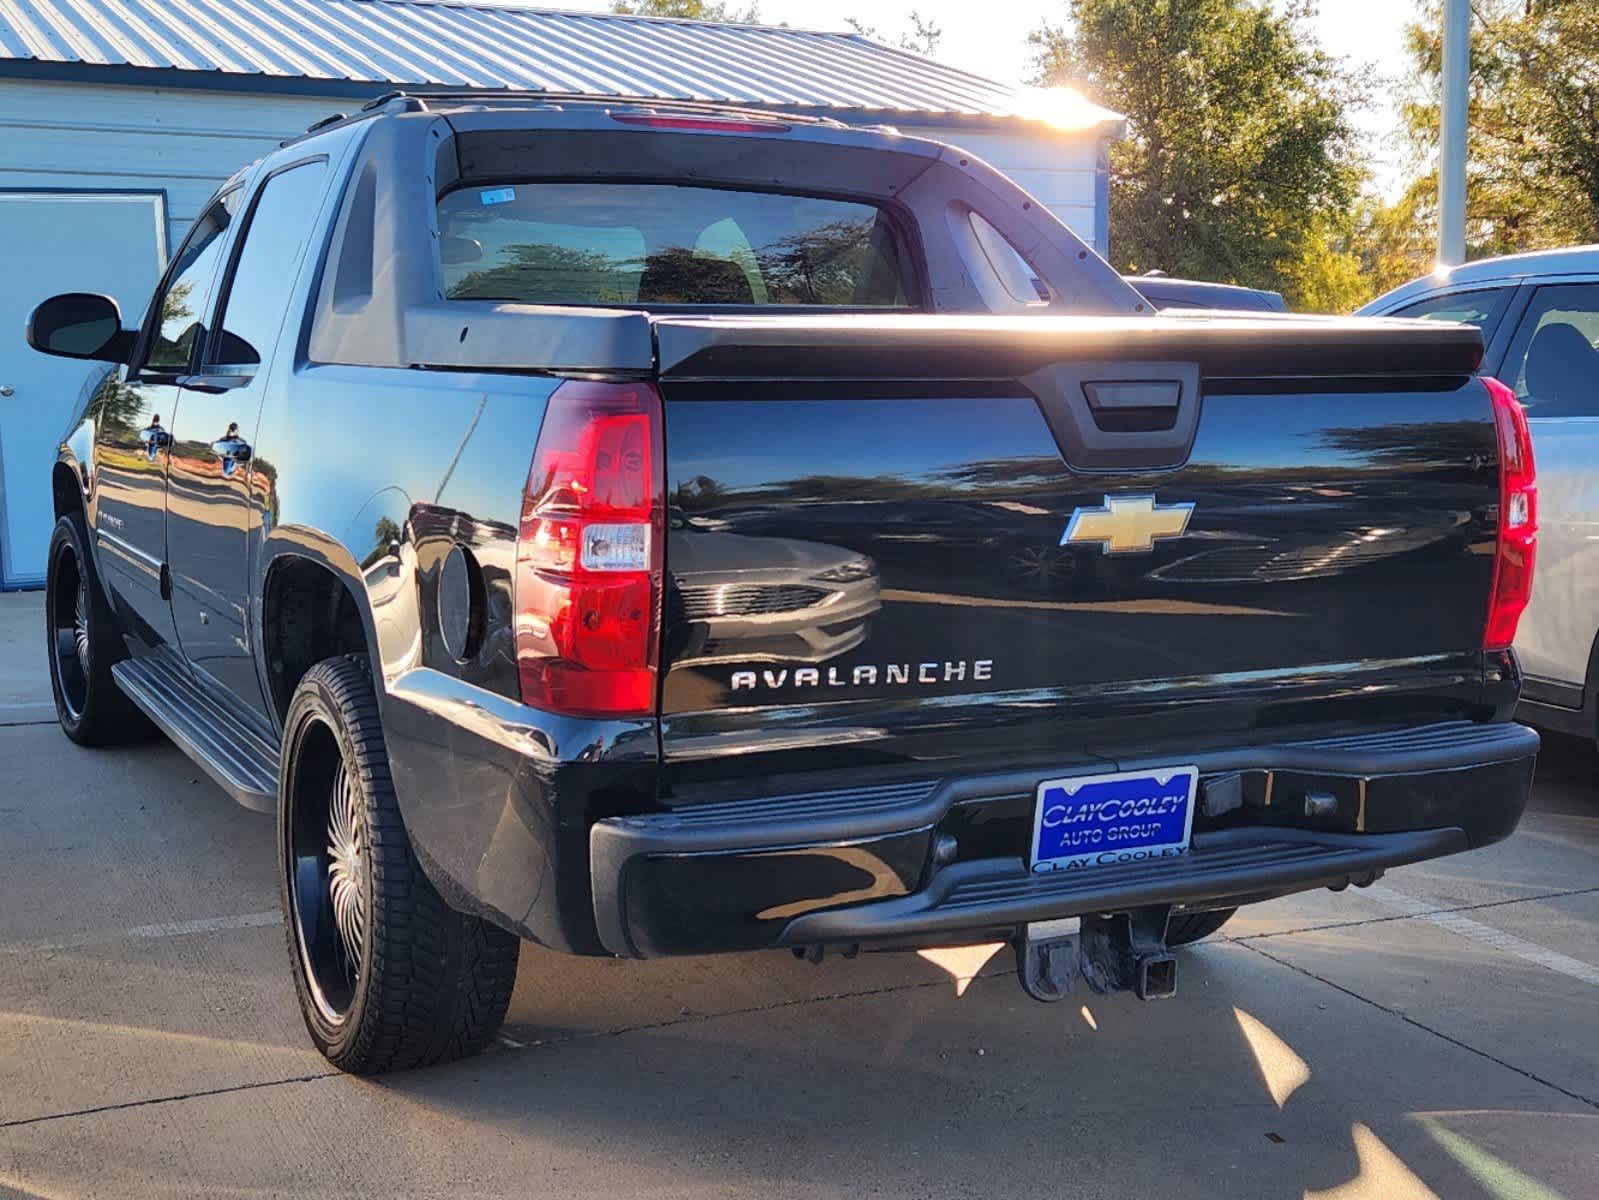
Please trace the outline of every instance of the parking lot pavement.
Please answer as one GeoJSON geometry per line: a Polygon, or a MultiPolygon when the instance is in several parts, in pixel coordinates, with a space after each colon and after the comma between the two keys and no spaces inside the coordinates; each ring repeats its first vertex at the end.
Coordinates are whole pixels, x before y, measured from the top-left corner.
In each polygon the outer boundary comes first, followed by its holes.
{"type": "Polygon", "coordinates": [[[1376,889],[1306,894],[1242,913],[1222,937],[1183,954],[1179,997],[1159,1004],[1085,996],[1049,1007],[1025,999],[1001,950],[961,995],[949,970],[917,956],[868,955],[811,966],[781,954],[641,963],[562,959],[528,947],[504,1039],[480,1059],[374,1081],[337,1076],[309,1047],[296,1013],[275,906],[270,821],[234,806],[169,744],[93,753],[67,743],[49,712],[37,596],[1,598],[0,796],[0,1195],[50,1198],[198,1195],[624,1197],[998,1196],[1594,1199],[1599,1197],[1599,765],[1587,748],[1559,744],[1545,754],[1533,808],[1514,840],[1475,855],[1392,872],[1376,889]]]}

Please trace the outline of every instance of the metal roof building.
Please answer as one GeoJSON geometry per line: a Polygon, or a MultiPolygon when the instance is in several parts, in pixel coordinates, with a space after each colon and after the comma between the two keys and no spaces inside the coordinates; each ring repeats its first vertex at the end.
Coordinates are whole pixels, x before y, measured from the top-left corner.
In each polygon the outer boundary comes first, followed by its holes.
{"type": "MultiPolygon", "coordinates": [[[[1006,123],[1018,115],[1018,90],[851,34],[605,14],[560,12],[460,0],[47,0],[0,0],[0,56],[12,64],[67,65],[244,76],[320,84],[421,84],[725,100],[803,111],[938,115],[1006,123]]],[[[1083,109],[1088,118],[1116,125],[1121,118],[1105,110],[1083,109]]]]}
{"type": "Polygon", "coordinates": [[[1088,242],[1105,249],[1106,144],[1123,133],[1123,118],[1071,92],[1040,92],[982,78],[854,34],[541,9],[501,0],[0,0],[0,237],[13,285],[0,294],[0,588],[38,582],[49,532],[48,461],[74,395],[59,395],[73,367],[27,351],[18,333],[37,299],[64,290],[108,291],[132,313],[141,310],[169,251],[214,188],[232,172],[315,121],[395,87],[462,87],[719,101],[862,124],[885,124],[961,146],[1007,172],[1088,242]]]}

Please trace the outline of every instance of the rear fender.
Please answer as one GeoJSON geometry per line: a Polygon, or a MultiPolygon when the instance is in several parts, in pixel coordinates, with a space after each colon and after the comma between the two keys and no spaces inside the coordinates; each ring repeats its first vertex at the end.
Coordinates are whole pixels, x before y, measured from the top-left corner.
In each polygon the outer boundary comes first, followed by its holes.
{"type": "Polygon", "coordinates": [[[423,662],[423,649],[417,557],[410,514],[413,502],[401,488],[390,487],[373,495],[346,528],[340,546],[355,564],[356,577],[351,584],[363,601],[363,611],[369,622],[369,643],[374,655],[374,671],[388,684],[423,662]]]}
{"type": "Polygon", "coordinates": [[[255,576],[256,582],[252,598],[252,630],[257,648],[258,668],[263,680],[271,677],[265,657],[266,639],[264,598],[273,570],[296,560],[320,567],[340,582],[349,593],[360,619],[380,706],[384,703],[386,691],[381,659],[376,652],[377,638],[370,600],[360,566],[343,543],[319,530],[302,526],[279,526],[267,537],[255,576]]]}

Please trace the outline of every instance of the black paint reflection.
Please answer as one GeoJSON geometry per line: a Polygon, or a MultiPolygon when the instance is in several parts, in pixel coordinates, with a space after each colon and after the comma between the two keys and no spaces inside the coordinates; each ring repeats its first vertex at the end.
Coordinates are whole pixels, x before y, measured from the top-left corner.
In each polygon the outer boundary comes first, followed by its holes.
{"type": "Polygon", "coordinates": [[[863,554],[821,542],[727,532],[672,510],[668,547],[672,581],[667,600],[668,654],[674,663],[704,665],[720,663],[787,662],[814,664],[826,662],[861,645],[866,640],[870,619],[881,607],[877,564],[863,554]]]}
{"type": "MultiPolygon", "coordinates": [[[[777,654],[740,648],[713,655],[683,637],[667,643],[666,711],[695,713],[733,703],[778,705],[1040,691],[1094,684],[1206,679],[1222,674],[1471,651],[1481,643],[1480,604],[1447,604],[1447,596],[1485,597],[1491,564],[1494,432],[1480,386],[1422,387],[1409,391],[1209,394],[1189,464],[1172,472],[1083,474],[1070,471],[1032,397],[832,399],[749,402],[668,398],[672,499],[693,526],[725,537],[716,571],[758,570],[761,545],[816,542],[876,562],[881,610],[857,645],[829,656],[823,672],[789,671],[784,686],[731,689],[740,662],[801,666],[817,660],[799,645],[777,654]],[[1073,511],[1101,505],[1108,494],[1151,494],[1160,504],[1193,503],[1187,534],[1140,553],[1106,555],[1098,544],[1060,545],[1073,511]],[[958,664],[993,663],[981,682],[958,664]]],[[[679,588],[683,558],[675,532],[669,568],[679,588]]]]}

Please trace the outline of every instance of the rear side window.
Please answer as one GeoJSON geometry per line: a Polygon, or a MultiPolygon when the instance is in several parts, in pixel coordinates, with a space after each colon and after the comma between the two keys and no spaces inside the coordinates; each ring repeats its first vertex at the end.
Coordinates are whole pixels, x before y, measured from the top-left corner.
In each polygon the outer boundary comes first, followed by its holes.
{"type": "Polygon", "coordinates": [[[1511,288],[1491,288],[1431,296],[1385,315],[1471,324],[1482,329],[1485,340],[1490,338],[1509,301],[1511,288]]]}
{"type": "Polygon", "coordinates": [[[968,217],[975,238],[993,272],[1008,295],[1019,303],[1027,305],[1045,305],[1051,300],[1051,293],[1034,268],[991,223],[974,211],[968,217]]]}
{"type": "Polygon", "coordinates": [[[546,182],[457,189],[439,200],[439,250],[446,295],[452,299],[492,299],[544,304],[909,308],[912,295],[902,237],[889,216],[873,205],[851,201],[693,186],[546,182]]]}
{"type": "Polygon", "coordinates": [[[258,367],[277,339],[287,309],[301,255],[322,198],[327,164],[317,160],[296,165],[271,176],[263,185],[244,230],[243,241],[223,305],[218,336],[211,341],[209,365],[247,369],[258,367]]]}
{"type": "Polygon", "coordinates": [[[1599,416],[1599,283],[1541,286],[1535,291],[1506,359],[1503,379],[1512,386],[1532,417],[1599,416]]]}

